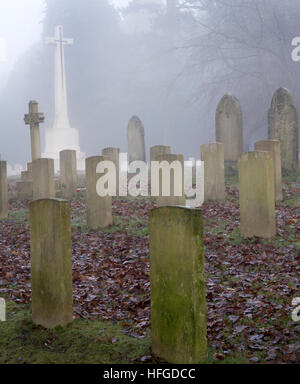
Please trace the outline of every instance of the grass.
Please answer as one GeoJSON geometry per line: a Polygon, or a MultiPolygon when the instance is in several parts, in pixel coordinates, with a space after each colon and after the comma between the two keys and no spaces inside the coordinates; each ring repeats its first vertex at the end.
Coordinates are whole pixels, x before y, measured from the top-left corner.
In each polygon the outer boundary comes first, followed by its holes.
{"type": "MultiPolygon", "coordinates": [[[[91,321],[82,319],[77,320],[65,327],[58,327],[52,330],[47,330],[32,323],[30,310],[29,306],[16,305],[11,302],[7,302],[7,322],[0,322],[0,364],[125,364],[140,363],[143,356],[151,356],[151,336],[150,329],[143,339],[130,336],[119,322],[114,323],[97,320],[91,321]]],[[[207,359],[202,363],[207,364],[215,363],[236,364],[242,364],[249,363],[247,359],[240,354],[219,361],[214,359],[216,350],[209,349],[207,359]]]]}
{"type": "Polygon", "coordinates": [[[11,220],[15,222],[17,224],[21,225],[25,225],[27,220],[28,220],[29,216],[29,214],[28,210],[22,209],[21,210],[15,211],[10,211],[9,214],[9,220],[11,220]]]}
{"type": "Polygon", "coordinates": [[[150,333],[143,339],[134,338],[124,333],[124,329],[120,323],[113,324],[99,320],[93,321],[84,320],[84,319],[77,320],[64,328],[58,327],[53,330],[48,330],[35,326],[32,322],[29,308],[7,303],[7,321],[0,323],[0,364],[24,364],[28,363],[39,364],[98,364],[131,363],[136,359],[146,356],[151,355],[151,344],[150,333]]]}
{"type": "Polygon", "coordinates": [[[103,231],[108,233],[115,232],[124,232],[128,234],[130,236],[140,237],[144,237],[148,235],[148,219],[146,218],[141,218],[134,216],[126,217],[128,216],[114,216],[114,222],[112,226],[103,230],[103,231]]]}

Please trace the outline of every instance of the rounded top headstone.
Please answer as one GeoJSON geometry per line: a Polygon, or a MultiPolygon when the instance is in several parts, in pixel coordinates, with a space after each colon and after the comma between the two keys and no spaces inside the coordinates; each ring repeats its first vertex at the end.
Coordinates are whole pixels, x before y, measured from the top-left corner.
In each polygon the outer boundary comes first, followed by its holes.
{"type": "Polygon", "coordinates": [[[294,106],[294,99],[292,94],[288,89],[284,88],[280,88],[274,93],[271,104],[271,109],[275,109],[280,110],[286,105],[290,105],[294,106]]]}
{"type": "Polygon", "coordinates": [[[226,93],[221,99],[218,105],[217,110],[217,114],[220,113],[226,113],[226,115],[229,115],[233,113],[242,113],[241,106],[239,101],[236,97],[229,93],[226,93]]]}
{"type": "Polygon", "coordinates": [[[138,116],[134,116],[129,120],[128,130],[132,129],[136,129],[143,133],[144,133],[144,127],[142,122],[138,116]]]}

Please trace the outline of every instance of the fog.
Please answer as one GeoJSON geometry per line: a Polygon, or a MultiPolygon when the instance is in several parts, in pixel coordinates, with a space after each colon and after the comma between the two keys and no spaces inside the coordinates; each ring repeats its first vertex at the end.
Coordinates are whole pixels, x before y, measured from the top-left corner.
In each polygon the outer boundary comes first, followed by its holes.
{"type": "Polygon", "coordinates": [[[281,0],[229,0],[225,2],[220,0],[134,0],[0,0],[0,156],[11,164],[24,164],[30,160],[30,146],[29,127],[24,124],[23,118],[28,109],[29,100],[36,99],[46,118],[45,123],[41,125],[42,143],[44,148],[44,130],[53,125],[54,111],[54,49],[44,43],[46,37],[53,36],[55,24],[63,24],[65,36],[74,39],[74,46],[65,48],[69,114],[71,125],[79,130],[81,150],[88,155],[100,154],[101,149],[108,146],[120,147],[122,151],[127,152],[126,128],[131,115],[138,115],[144,124],[147,152],[152,145],[162,144],[171,146],[174,153],[181,153],[188,157],[199,157],[201,144],[215,140],[215,112],[218,102],[225,93],[232,93],[240,100],[244,113],[245,147],[250,146],[258,139],[265,139],[267,135],[267,113],[273,93],[279,87],[289,88],[294,94],[296,105],[300,107],[300,91],[298,83],[300,64],[291,60],[291,41],[296,36],[300,36],[300,3],[296,0],[285,2],[281,0]]]}

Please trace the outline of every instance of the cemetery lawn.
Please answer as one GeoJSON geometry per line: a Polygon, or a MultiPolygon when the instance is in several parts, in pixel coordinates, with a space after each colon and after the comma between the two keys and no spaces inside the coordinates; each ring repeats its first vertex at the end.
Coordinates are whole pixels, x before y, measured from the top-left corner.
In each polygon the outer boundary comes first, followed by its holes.
{"type": "MultiPolygon", "coordinates": [[[[0,222],[0,296],[8,300],[7,322],[0,324],[0,363],[127,363],[160,362],[151,352],[148,212],[156,205],[152,199],[115,199],[113,205],[114,225],[106,230],[88,231],[85,222],[85,197],[80,194],[72,202],[73,284],[75,321],[67,327],[48,331],[33,325],[30,316],[30,253],[28,215],[28,201],[20,201],[14,198],[14,187],[11,185],[9,218],[0,222]]],[[[300,175],[287,177],[284,184],[284,201],[276,205],[278,236],[270,241],[255,239],[242,239],[239,230],[239,212],[237,179],[233,174],[227,178],[227,198],[225,203],[205,203],[203,207],[205,234],[205,242],[208,341],[209,345],[209,357],[205,363],[300,363],[300,324],[292,321],[292,299],[300,296],[300,175]]]]}

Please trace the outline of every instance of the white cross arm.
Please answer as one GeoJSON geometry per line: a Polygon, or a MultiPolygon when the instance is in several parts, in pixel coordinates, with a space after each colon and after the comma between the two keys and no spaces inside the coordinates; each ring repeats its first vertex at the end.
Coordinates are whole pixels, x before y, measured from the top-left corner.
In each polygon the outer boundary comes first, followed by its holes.
{"type": "Polygon", "coordinates": [[[47,37],[49,38],[45,38],[45,43],[47,44],[51,44],[55,45],[56,43],[56,39],[53,37],[47,37]]]}
{"type": "MultiPolygon", "coordinates": [[[[45,39],[45,43],[48,44],[55,45],[61,42],[60,41],[60,40],[54,37],[49,37],[45,39]]],[[[62,44],[67,45],[72,45],[74,44],[74,40],[70,38],[64,38],[61,40],[62,44]]]]}
{"type": "Polygon", "coordinates": [[[74,43],[74,39],[70,38],[64,38],[63,40],[63,44],[68,45],[73,45],[74,43]]]}

